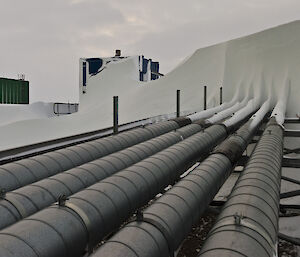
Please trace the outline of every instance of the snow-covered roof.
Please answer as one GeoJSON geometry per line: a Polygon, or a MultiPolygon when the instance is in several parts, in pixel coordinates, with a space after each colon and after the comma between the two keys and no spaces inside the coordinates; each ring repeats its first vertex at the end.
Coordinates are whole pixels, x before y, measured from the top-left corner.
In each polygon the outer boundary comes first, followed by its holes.
{"type": "Polygon", "coordinates": [[[119,119],[120,123],[128,122],[165,113],[171,113],[175,111],[176,90],[181,89],[181,110],[201,110],[203,105],[203,85],[207,86],[208,96],[208,108],[219,104],[219,87],[223,86],[223,101],[230,101],[235,94],[237,101],[241,101],[248,93],[250,97],[260,97],[261,103],[266,100],[270,93],[274,104],[282,94],[282,89],[289,85],[289,93],[287,111],[287,116],[294,116],[300,112],[299,96],[300,92],[300,74],[298,70],[300,66],[300,20],[248,36],[197,50],[187,59],[167,75],[155,81],[144,83],[136,80],[136,73],[137,57],[132,57],[113,63],[106,69],[91,78],[87,87],[87,94],[80,94],[80,107],[78,113],[66,116],[41,119],[37,116],[29,120],[19,121],[1,126],[0,131],[1,150],[90,131],[112,126],[112,96],[119,95],[119,119]]]}

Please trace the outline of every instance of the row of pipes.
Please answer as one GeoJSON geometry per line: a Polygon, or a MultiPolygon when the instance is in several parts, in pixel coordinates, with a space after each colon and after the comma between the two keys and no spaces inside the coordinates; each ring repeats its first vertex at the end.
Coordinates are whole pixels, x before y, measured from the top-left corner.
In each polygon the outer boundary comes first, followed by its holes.
{"type": "Polygon", "coordinates": [[[272,118],[266,128],[245,168],[241,174],[219,216],[215,224],[211,230],[201,251],[199,256],[203,257],[218,256],[230,257],[241,256],[266,256],[270,257],[277,256],[277,246],[278,222],[280,194],[281,166],[283,147],[283,130],[272,118]]]}
{"type": "MultiPolygon", "coordinates": [[[[10,175],[22,176],[23,180],[23,187],[8,192],[2,191],[0,206],[0,230],[42,209],[57,201],[58,197],[61,195],[69,196],[137,162],[162,150],[167,147],[180,141],[196,133],[201,131],[203,127],[208,127],[211,123],[200,121],[190,125],[192,119],[188,118],[177,118],[172,121],[164,122],[146,127],[143,129],[137,129],[114,136],[94,141],[73,146],[60,150],[8,164],[2,166],[2,175],[1,180],[8,188],[12,188],[12,184],[10,179],[10,175]],[[36,167],[36,160],[45,167],[53,167],[51,159],[49,163],[49,155],[67,156],[68,151],[75,152],[78,148],[87,150],[87,146],[93,146],[94,148],[88,152],[93,153],[87,156],[85,150],[77,153],[81,158],[73,162],[71,167],[81,163],[77,162],[83,159],[87,161],[92,157],[105,155],[107,156],[75,167],[65,171],[65,167],[59,169],[57,165],[52,170],[53,172],[45,174],[36,167]],[[35,172],[39,173],[39,178],[37,182],[30,184],[34,178],[30,175],[35,172]],[[142,143],[137,144],[138,142],[143,141],[154,136],[154,138],[142,143]],[[24,171],[30,171],[29,177],[24,171]],[[168,133],[167,132],[173,129],[177,130],[168,133]],[[22,169],[15,169],[16,165],[22,169]],[[52,173],[57,174],[49,177],[52,173]],[[24,185],[26,180],[28,185],[24,185]],[[124,148],[124,150],[117,151],[124,148]],[[109,155],[106,154],[113,152],[109,155]]],[[[57,158],[56,162],[61,164],[60,167],[64,165],[64,159],[57,158]]],[[[15,187],[21,183],[15,183],[19,180],[13,180],[15,187]]]]}
{"type": "Polygon", "coordinates": [[[130,166],[196,133],[201,131],[201,125],[195,124],[190,124],[174,131],[162,135],[111,154],[104,157],[68,170],[12,191],[5,194],[0,202],[0,217],[4,217],[0,221],[0,229],[4,228],[56,202],[61,195],[68,196],[72,195],[130,166]]]}
{"type": "MultiPolygon", "coordinates": [[[[59,195],[69,196],[139,161],[161,150],[202,130],[203,127],[207,127],[214,122],[221,120],[224,116],[221,111],[212,122],[208,118],[204,122],[200,120],[194,124],[190,125],[192,119],[188,118],[180,118],[170,121],[145,127],[144,129],[137,129],[114,136],[81,144],[64,149],[4,165],[1,167],[3,171],[1,179],[2,183],[7,185],[8,189],[13,187],[9,176],[16,174],[15,177],[22,175],[24,186],[6,193],[3,189],[0,204],[0,230],[44,208],[57,201],[59,195]],[[75,167],[64,172],[65,168],[65,159],[58,158],[54,160],[60,165],[53,168],[51,173],[43,174],[43,170],[36,166],[37,161],[45,167],[53,167],[51,159],[49,163],[49,156],[68,156],[68,151],[75,152],[80,158],[72,162],[72,167],[80,163],[79,161],[85,160],[85,164],[75,167]],[[76,151],[76,149],[87,149],[88,145],[95,147],[89,151],[90,155],[86,155],[86,151],[76,151]],[[40,174],[37,182],[30,184],[34,178],[30,175],[36,173],[40,174]],[[149,140],[144,143],[136,144],[138,142],[143,141],[151,136],[156,138],[149,140]],[[108,155],[104,157],[90,162],[86,161],[104,155],[108,155]],[[182,127],[184,127],[175,131],[164,134],[170,130],[182,127]],[[123,150],[117,151],[130,145],[134,145],[123,150]],[[30,171],[29,177],[23,170],[30,171]],[[53,173],[57,175],[46,177],[53,173]],[[16,165],[22,169],[15,169],[16,165]],[[110,152],[116,152],[109,155],[110,152]],[[27,186],[24,185],[27,180],[27,186]]],[[[16,188],[18,180],[13,180],[16,188]]]]}
{"type": "Polygon", "coordinates": [[[0,166],[0,190],[10,191],[38,181],[42,179],[91,161],[121,150],[171,131],[180,127],[176,121],[166,121],[143,128],[139,128],[124,132],[117,135],[103,138],[71,146],[58,150],[28,158],[17,161],[0,166]]]}
{"type": "MultiPolygon", "coordinates": [[[[261,123],[262,119],[270,109],[270,102],[266,101],[258,112],[259,104],[253,99],[246,98],[240,103],[225,103],[219,107],[192,115],[124,132],[117,135],[84,143],[74,146],[0,166],[0,184],[2,191],[0,205],[0,256],[80,256],[92,250],[131,217],[134,212],[147,204],[160,193],[164,194],[142,212],[138,211],[136,221],[130,222],[95,252],[95,256],[171,256],[181,243],[228,177],[261,123]],[[205,158],[218,144],[220,144],[201,165],[180,181],[180,176],[196,162],[205,158]],[[226,140],[224,139],[237,128],[238,130],[226,140]],[[250,120],[240,127],[256,110],[250,120]],[[170,184],[172,188],[164,192],[170,184]],[[226,120],[233,113],[233,117],[226,120]]],[[[273,121],[274,133],[281,134],[275,128],[282,128],[273,121]]]]}
{"type": "Polygon", "coordinates": [[[42,210],[37,213],[26,218],[0,232],[0,256],[17,256],[21,253],[25,253],[29,256],[82,256],[87,246],[91,249],[107,235],[123,223],[136,209],[141,207],[171,184],[175,183],[179,176],[203,154],[207,153],[223,139],[227,133],[224,125],[215,125],[184,140],[137,163],[71,196],[63,203],[59,205],[53,205],[42,210]]]}
{"type": "MultiPolygon", "coordinates": [[[[13,162],[0,166],[0,190],[4,193],[24,186],[78,166],[85,163],[95,160],[110,154],[127,148],[150,139],[179,128],[192,122],[206,118],[233,105],[233,102],[221,104],[221,106],[210,109],[204,112],[196,113],[187,117],[189,119],[182,119],[180,118],[169,121],[154,124],[124,132],[116,135],[78,144],[54,151],[13,162]]],[[[207,123],[214,123],[227,116],[222,115],[215,118],[214,121],[207,123]]],[[[229,112],[234,113],[236,109],[234,109],[229,112]]]]}
{"type": "Polygon", "coordinates": [[[176,184],[162,196],[142,212],[136,221],[129,223],[103,245],[94,255],[107,257],[116,256],[151,256],[156,257],[173,256],[194,225],[207,208],[212,200],[231,173],[237,161],[241,156],[255,133],[259,124],[250,130],[250,120],[240,128],[231,136],[217,147],[208,158],[205,159],[198,167],[176,184]]]}
{"type": "MultiPolygon", "coordinates": [[[[136,257],[142,257],[151,256],[155,257],[174,256],[174,252],[179,248],[183,241],[204,212],[232,171],[237,161],[246,148],[262,120],[270,108],[270,99],[268,99],[246,124],[224,142],[192,172],[176,184],[161,197],[140,213],[135,220],[127,224],[106,242],[94,253],[92,257],[115,257],[119,256],[136,257]]],[[[214,226],[209,233],[198,257],[226,256],[250,256],[277,256],[277,243],[281,171],[281,164],[283,148],[283,140],[282,115],[284,118],[284,109],[275,108],[267,125],[246,166],[234,187],[214,226]],[[278,114],[280,121],[276,118],[278,114]]]]}

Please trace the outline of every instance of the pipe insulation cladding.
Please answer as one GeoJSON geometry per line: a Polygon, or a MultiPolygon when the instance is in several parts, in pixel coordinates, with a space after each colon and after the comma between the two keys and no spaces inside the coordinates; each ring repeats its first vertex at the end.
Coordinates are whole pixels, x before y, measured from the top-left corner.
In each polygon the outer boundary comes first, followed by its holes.
{"type": "Polygon", "coordinates": [[[195,169],[176,184],[162,196],[147,208],[137,217],[137,221],[130,222],[99,248],[92,256],[97,257],[161,257],[174,256],[175,251],[190,232],[193,225],[197,222],[221,187],[229,176],[236,162],[242,155],[257,129],[258,125],[254,128],[250,129],[250,122],[247,122],[231,136],[217,147],[214,152],[195,169]]]}
{"type": "Polygon", "coordinates": [[[227,131],[224,125],[218,124],[210,127],[154,155],[115,174],[73,195],[67,200],[59,205],[53,205],[0,231],[0,256],[12,257],[29,256],[53,257],[62,256],[82,256],[87,246],[91,249],[110,233],[117,228],[132,215],[135,210],[146,204],[169,185],[175,183],[183,172],[202,156],[207,153],[227,136],[227,131]]]}
{"type": "Polygon", "coordinates": [[[283,130],[280,124],[276,123],[275,117],[270,120],[253,153],[245,168],[234,187],[232,192],[222,210],[213,228],[211,229],[198,257],[213,257],[217,256],[228,257],[239,257],[243,256],[250,257],[256,256],[263,257],[270,257],[277,256],[277,241],[279,213],[280,190],[281,174],[281,166],[283,150],[283,130]]]}
{"type": "Polygon", "coordinates": [[[0,200],[0,229],[2,229],[56,202],[61,195],[69,196],[82,190],[117,172],[134,164],[170,146],[175,144],[192,135],[201,131],[202,127],[197,124],[191,124],[171,132],[164,134],[160,136],[138,144],[96,160],[71,169],[15,190],[2,195],[2,200],[0,200]]]}
{"type": "Polygon", "coordinates": [[[0,189],[7,192],[35,182],[45,178],[78,166],[82,164],[121,150],[136,144],[150,139],[179,128],[177,121],[167,121],[147,126],[144,128],[139,128],[124,132],[117,135],[107,137],[79,144],[62,149],[54,151],[6,164],[0,166],[0,189]]]}

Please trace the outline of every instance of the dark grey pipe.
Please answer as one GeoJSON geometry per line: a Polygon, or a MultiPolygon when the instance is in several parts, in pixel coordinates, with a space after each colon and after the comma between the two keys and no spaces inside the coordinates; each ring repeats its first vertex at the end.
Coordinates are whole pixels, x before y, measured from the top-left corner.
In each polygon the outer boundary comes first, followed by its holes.
{"type": "Polygon", "coordinates": [[[237,182],[216,223],[210,232],[206,241],[199,255],[202,257],[223,256],[221,257],[244,256],[251,257],[255,256],[264,257],[270,257],[277,256],[277,243],[279,204],[281,173],[281,165],[283,149],[283,129],[273,120],[271,120],[258,143],[248,163],[237,182]]]}
{"type": "Polygon", "coordinates": [[[137,209],[145,204],[167,186],[174,183],[184,171],[202,155],[208,152],[228,135],[224,125],[214,125],[146,159],[105,179],[98,183],[70,197],[65,204],[60,206],[54,205],[16,223],[0,232],[0,256],[41,256],[45,257],[56,256],[81,256],[88,244],[91,248],[101,241],[103,237],[117,228],[137,209]]]}
{"type": "Polygon", "coordinates": [[[127,225],[95,252],[94,257],[119,257],[124,256],[133,257],[161,257],[174,256],[174,252],[180,245],[192,228],[193,224],[197,222],[230,174],[236,161],[243,153],[254,134],[257,128],[249,129],[249,122],[242,127],[236,133],[223,142],[215,151],[194,170],[184,178],[176,184],[162,196],[140,214],[137,221],[132,222],[127,225]]]}
{"type": "Polygon", "coordinates": [[[35,182],[63,171],[73,168],[82,164],[121,150],[136,144],[150,139],[179,128],[177,121],[167,121],[147,126],[144,128],[139,128],[124,132],[120,134],[83,143],[51,152],[10,163],[0,166],[0,190],[10,191],[35,182]]]}
{"type": "Polygon", "coordinates": [[[80,191],[113,174],[138,162],[192,135],[201,131],[202,127],[197,124],[192,124],[181,128],[173,132],[168,133],[133,146],[91,162],[87,163],[64,172],[23,187],[3,195],[0,204],[0,230],[48,206],[57,201],[58,197],[61,195],[69,196],[80,191]]]}

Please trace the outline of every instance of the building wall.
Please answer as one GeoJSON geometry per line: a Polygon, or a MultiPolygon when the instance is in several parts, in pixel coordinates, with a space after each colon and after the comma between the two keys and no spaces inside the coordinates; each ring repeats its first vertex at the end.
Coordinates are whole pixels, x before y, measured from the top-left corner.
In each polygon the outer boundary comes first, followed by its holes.
{"type": "Polygon", "coordinates": [[[96,58],[80,58],[79,63],[79,82],[80,92],[86,93],[88,83],[90,78],[98,74],[108,67],[112,64],[120,62],[126,61],[127,58],[136,58],[138,63],[137,62],[136,70],[139,74],[139,78],[136,78],[137,80],[145,82],[158,79],[160,77],[157,75],[159,72],[159,62],[153,62],[152,59],[147,59],[143,55],[139,56],[127,57],[123,57],[114,56],[116,57],[96,58]],[[155,71],[155,74],[151,73],[155,71]]]}

